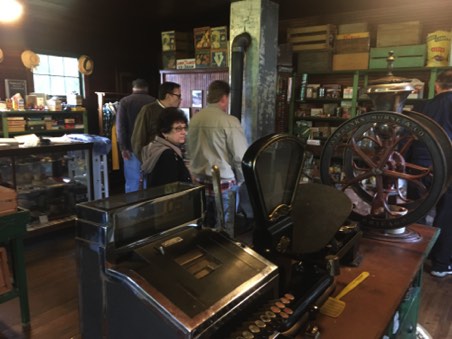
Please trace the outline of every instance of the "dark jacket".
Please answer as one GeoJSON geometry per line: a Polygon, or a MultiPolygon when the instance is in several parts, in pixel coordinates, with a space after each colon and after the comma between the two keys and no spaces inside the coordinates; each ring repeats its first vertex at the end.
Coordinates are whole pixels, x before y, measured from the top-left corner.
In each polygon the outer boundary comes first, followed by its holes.
{"type": "MultiPolygon", "coordinates": [[[[427,101],[423,106],[414,107],[414,110],[425,114],[437,122],[446,132],[450,139],[452,139],[452,91],[447,91],[438,94],[432,99],[427,101]]],[[[412,146],[410,152],[410,161],[423,166],[427,166],[431,165],[431,157],[426,147],[423,143],[415,141],[412,146]]]]}
{"type": "Polygon", "coordinates": [[[184,162],[180,148],[172,144],[166,140],[158,136],[157,136],[153,142],[143,148],[142,153],[143,162],[142,167],[142,171],[147,175],[148,181],[148,187],[154,187],[178,181],[183,182],[192,182],[190,174],[184,162]]]}
{"type": "Polygon", "coordinates": [[[142,107],[138,115],[136,121],[136,125],[132,137],[132,148],[135,155],[141,160],[142,153],[142,149],[151,142],[152,142],[157,134],[157,121],[160,114],[164,108],[160,102],[161,101],[157,100],[153,102],[142,107]]]}
{"type": "Polygon", "coordinates": [[[132,151],[131,140],[135,122],[138,114],[143,106],[156,100],[151,96],[144,92],[136,92],[132,94],[125,97],[120,100],[116,118],[116,126],[118,141],[121,150],[125,150],[132,151]]]}

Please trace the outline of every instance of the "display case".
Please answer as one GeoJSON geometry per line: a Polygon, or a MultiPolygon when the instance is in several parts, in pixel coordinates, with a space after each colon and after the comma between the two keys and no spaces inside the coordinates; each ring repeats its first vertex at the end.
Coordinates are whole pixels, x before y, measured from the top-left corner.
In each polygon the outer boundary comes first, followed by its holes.
{"type": "Polygon", "coordinates": [[[30,147],[25,148],[16,146],[0,147],[0,185],[16,189],[18,206],[30,211],[30,221],[27,227],[27,231],[49,230],[63,225],[73,224],[75,217],[75,204],[82,202],[92,200],[93,192],[92,169],[92,143],[71,143],[54,145],[30,147]]]}

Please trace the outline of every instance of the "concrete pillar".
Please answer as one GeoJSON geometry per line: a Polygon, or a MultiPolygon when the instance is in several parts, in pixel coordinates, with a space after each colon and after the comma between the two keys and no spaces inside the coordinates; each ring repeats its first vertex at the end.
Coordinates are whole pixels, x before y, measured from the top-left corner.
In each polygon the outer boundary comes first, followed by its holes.
{"type": "Polygon", "coordinates": [[[251,43],[247,49],[245,58],[244,69],[242,116],[241,120],[247,139],[250,144],[260,137],[275,132],[275,106],[277,71],[277,56],[278,22],[279,5],[268,0],[244,0],[231,2],[230,25],[230,41],[232,42],[236,36],[247,31],[251,36],[251,43]]]}

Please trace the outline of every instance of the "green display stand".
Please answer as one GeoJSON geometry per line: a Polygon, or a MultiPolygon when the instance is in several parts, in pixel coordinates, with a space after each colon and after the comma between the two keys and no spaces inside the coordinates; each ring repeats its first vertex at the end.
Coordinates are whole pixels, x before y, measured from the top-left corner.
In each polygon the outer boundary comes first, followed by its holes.
{"type": "Polygon", "coordinates": [[[23,209],[18,209],[17,212],[0,216],[0,246],[6,246],[11,258],[11,266],[13,277],[13,289],[1,295],[0,296],[0,304],[17,297],[20,299],[20,304],[22,325],[25,327],[29,326],[30,322],[30,314],[28,300],[27,282],[25,266],[23,239],[27,232],[26,226],[29,221],[30,216],[28,211],[23,209]]]}

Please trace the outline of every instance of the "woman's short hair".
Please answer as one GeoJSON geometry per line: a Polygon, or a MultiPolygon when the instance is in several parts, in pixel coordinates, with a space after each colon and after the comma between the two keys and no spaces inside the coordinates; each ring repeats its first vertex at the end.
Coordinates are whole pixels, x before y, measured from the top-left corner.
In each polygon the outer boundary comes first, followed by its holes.
{"type": "Polygon", "coordinates": [[[184,112],[178,108],[172,107],[168,107],[163,109],[159,116],[157,123],[157,131],[159,136],[163,137],[163,133],[168,133],[172,130],[173,124],[178,122],[188,124],[187,118],[184,112]]]}
{"type": "Polygon", "coordinates": [[[207,103],[218,103],[224,95],[229,96],[230,92],[230,87],[228,83],[224,81],[220,80],[215,80],[210,84],[208,88],[207,99],[207,103]]]}

